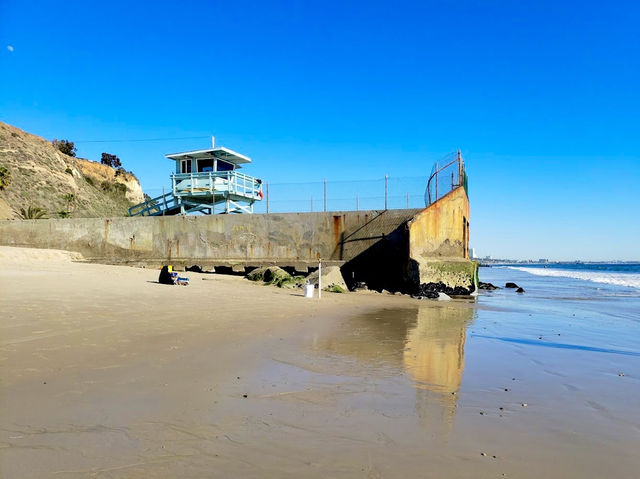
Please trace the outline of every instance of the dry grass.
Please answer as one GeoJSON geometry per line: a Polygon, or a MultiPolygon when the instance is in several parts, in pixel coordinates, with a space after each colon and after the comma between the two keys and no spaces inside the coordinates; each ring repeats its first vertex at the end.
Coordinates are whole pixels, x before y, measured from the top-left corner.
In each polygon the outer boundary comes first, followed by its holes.
{"type": "Polygon", "coordinates": [[[45,139],[25,132],[0,121],[0,165],[11,170],[12,184],[5,190],[0,192],[0,217],[5,218],[19,218],[20,208],[37,207],[42,208],[51,217],[58,217],[58,212],[65,211],[70,208],[72,217],[97,217],[124,216],[131,205],[143,201],[142,191],[136,176],[126,173],[115,177],[115,170],[99,163],[64,155],[45,139]],[[71,205],[65,198],[70,194],[74,195],[74,200],[71,205]],[[114,185],[109,188],[103,188],[103,184],[114,185]]]}

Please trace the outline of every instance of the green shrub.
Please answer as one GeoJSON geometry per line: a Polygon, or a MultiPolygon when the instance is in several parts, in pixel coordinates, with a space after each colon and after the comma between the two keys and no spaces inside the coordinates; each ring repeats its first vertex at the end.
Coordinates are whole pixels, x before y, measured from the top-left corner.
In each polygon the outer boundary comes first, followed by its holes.
{"type": "Polygon", "coordinates": [[[5,190],[11,183],[11,173],[9,169],[3,166],[0,166],[0,190],[5,190]]]}
{"type": "Polygon", "coordinates": [[[89,177],[84,177],[86,182],[92,186],[95,186],[94,183],[93,179],[89,177]]]}
{"type": "Polygon", "coordinates": [[[67,202],[67,210],[66,210],[70,215],[71,207],[75,202],[76,202],[77,198],[75,194],[71,193],[66,193],[68,194],[62,195],[62,199],[67,202]]]}
{"type": "Polygon", "coordinates": [[[27,209],[21,208],[20,212],[22,219],[44,219],[48,217],[46,211],[39,207],[35,207],[29,206],[27,209]]]}
{"type": "Polygon", "coordinates": [[[109,166],[113,168],[121,168],[122,164],[121,165],[121,160],[115,155],[111,154],[104,152],[106,153],[102,153],[101,159],[101,163],[105,165],[109,166]]]}
{"type": "Polygon", "coordinates": [[[127,191],[127,185],[117,182],[103,181],[101,184],[101,188],[106,192],[125,194],[127,191]]]}
{"type": "Polygon", "coordinates": [[[74,143],[67,140],[60,140],[54,139],[52,142],[53,146],[63,153],[69,156],[76,157],[76,148],[74,145],[74,143]]]}
{"type": "Polygon", "coordinates": [[[65,173],[72,175],[73,175],[73,170],[71,168],[67,167],[65,170],[65,173]]]}

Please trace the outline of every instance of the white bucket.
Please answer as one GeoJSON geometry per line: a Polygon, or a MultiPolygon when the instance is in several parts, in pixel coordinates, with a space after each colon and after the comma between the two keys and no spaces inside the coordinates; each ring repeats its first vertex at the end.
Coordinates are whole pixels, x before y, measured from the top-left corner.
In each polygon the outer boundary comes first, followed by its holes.
{"type": "Polygon", "coordinates": [[[313,284],[306,284],[305,287],[305,297],[308,298],[313,298],[314,294],[315,285],[313,284]]]}

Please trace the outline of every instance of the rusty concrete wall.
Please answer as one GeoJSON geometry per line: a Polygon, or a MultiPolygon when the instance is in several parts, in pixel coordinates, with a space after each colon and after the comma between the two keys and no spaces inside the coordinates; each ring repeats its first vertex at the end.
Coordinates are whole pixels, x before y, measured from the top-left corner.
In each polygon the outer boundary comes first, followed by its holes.
{"type": "Polygon", "coordinates": [[[169,261],[178,266],[196,264],[203,266],[230,265],[254,266],[269,263],[291,266],[317,264],[318,257],[340,263],[346,261],[415,215],[419,210],[393,210],[383,211],[372,210],[357,212],[296,213],[278,214],[145,217],[101,219],[97,218],[0,221],[0,244],[7,245],[60,249],[81,252],[87,259],[103,262],[152,265],[169,261]]]}
{"type": "Polygon", "coordinates": [[[414,258],[422,257],[437,258],[468,258],[469,236],[469,202],[464,188],[458,187],[419,213],[409,222],[410,242],[410,256],[414,258]]]}
{"type": "Polygon", "coordinates": [[[463,189],[458,188],[424,210],[372,210],[366,211],[240,215],[97,218],[0,221],[0,244],[77,251],[90,261],[153,267],[169,263],[179,268],[196,264],[205,269],[224,266],[240,271],[244,268],[272,264],[292,267],[303,271],[317,264],[318,259],[340,265],[347,284],[363,281],[375,290],[414,291],[419,284],[442,282],[449,286],[472,286],[476,266],[468,258],[468,220],[469,204],[463,189]]]}
{"type": "Polygon", "coordinates": [[[469,260],[469,200],[463,187],[458,187],[416,215],[413,219],[408,222],[409,240],[409,260],[407,272],[410,282],[419,283],[443,283],[451,287],[462,286],[472,291],[477,269],[477,265],[469,260]]]}

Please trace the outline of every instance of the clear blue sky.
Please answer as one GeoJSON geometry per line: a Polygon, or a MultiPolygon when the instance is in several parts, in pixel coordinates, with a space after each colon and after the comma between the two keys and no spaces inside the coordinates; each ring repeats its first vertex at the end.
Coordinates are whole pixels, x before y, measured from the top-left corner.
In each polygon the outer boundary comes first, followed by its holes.
{"type": "Polygon", "coordinates": [[[636,202],[640,178],[640,9],[635,2],[368,2],[102,2],[31,2],[4,0],[0,1],[0,120],[47,138],[66,138],[77,142],[79,156],[97,160],[103,150],[118,155],[152,195],[167,183],[172,166],[164,153],[206,147],[207,139],[152,142],[84,143],[80,141],[188,137],[215,134],[219,143],[251,156],[255,163],[246,171],[275,183],[427,175],[434,161],[459,148],[463,151],[470,179],[472,244],[479,254],[497,257],[572,259],[640,259],[640,222],[636,202]]]}

